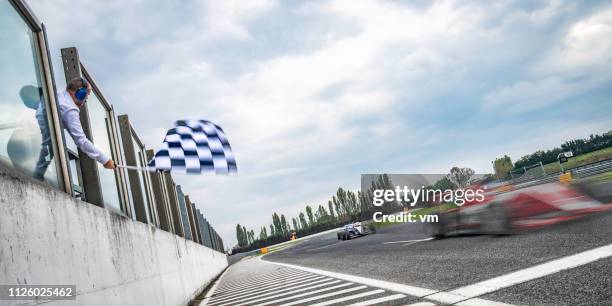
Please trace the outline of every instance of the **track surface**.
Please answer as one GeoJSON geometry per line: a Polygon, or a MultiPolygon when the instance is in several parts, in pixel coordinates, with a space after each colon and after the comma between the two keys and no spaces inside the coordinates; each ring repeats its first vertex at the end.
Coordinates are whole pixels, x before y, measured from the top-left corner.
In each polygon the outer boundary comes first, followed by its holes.
{"type": "MultiPolygon", "coordinates": [[[[468,285],[570,255],[612,243],[612,213],[587,217],[548,228],[512,236],[496,237],[481,235],[463,235],[439,240],[400,242],[427,238],[423,226],[419,224],[400,224],[381,229],[377,234],[348,241],[338,241],[334,234],[320,236],[308,240],[294,247],[264,256],[267,261],[285,263],[383,280],[444,291],[468,285]]],[[[525,305],[612,305],[612,258],[608,257],[591,263],[505,288],[480,297],[489,300],[525,305]]]]}

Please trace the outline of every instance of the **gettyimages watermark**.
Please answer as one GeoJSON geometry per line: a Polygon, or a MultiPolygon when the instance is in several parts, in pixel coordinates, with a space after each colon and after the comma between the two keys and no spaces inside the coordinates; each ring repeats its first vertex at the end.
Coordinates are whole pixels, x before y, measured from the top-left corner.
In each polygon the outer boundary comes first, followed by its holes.
{"type": "Polygon", "coordinates": [[[371,213],[373,222],[408,223],[422,222],[427,223],[438,222],[440,213],[467,205],[482,203],[486,198],[485,194],[486,188],[482,183],[486,180],[486,176],[477,174],[463,169],[458,168],[448,174],[361,174],[361,200],[367,207],[368,213],[371,213]]]}

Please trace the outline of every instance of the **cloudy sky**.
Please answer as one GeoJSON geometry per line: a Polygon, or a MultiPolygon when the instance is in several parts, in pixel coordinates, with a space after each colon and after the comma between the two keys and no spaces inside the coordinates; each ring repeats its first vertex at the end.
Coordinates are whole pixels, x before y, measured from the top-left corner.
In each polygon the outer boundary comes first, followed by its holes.
{"type": "MultiPolygon", "coordinates": [[[[480,172],[492,172],[491,160],[507,153],[515,160],[535,150],[552,148],[566,140],[612,129],[612,3],[592,1],[284,1],[262,0],[236,1],[171,1],[149,0],[100,1],[64,0],[31,0],[27,1],[41,21],[46,24],[56,73],[62,73],[60,48],[77,46],[83,61],[119,114],[127,113],[149,148],[159,148],[166,130],[176,119],[199,118],[211,120],[225,128],[237,158],[239,175],[228,177],[181,175],[175,177],[230,246],[235,242],[234,225],[240,223],[258,232],[261,225],[269,225],[274,211],[293,217],[306,205],[324,204],[340,185],[357,190],[361,173],[445,173],[454,165],[471,167],[480,172]]],[[[58,86],[63,86],[63,74],[56,75],[58,86]]]]}

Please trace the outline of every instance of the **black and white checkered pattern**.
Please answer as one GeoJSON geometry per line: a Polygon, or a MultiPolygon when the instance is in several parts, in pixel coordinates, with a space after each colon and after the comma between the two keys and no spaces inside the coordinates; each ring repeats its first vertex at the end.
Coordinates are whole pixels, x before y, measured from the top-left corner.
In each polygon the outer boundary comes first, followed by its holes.
{"type": "Polygon", "coordinates": [[[221,127],[209,121],[203,120],[180,120],[175,123],[175,127],[168,131],[164,140],[163,147],[155,155],[148,165],[152,169],[165,171],[176,170],[184,170],[188,173],[214,172],[218,174],[225,174],[237,172],[236,162],[229,143],[221,127]]]}

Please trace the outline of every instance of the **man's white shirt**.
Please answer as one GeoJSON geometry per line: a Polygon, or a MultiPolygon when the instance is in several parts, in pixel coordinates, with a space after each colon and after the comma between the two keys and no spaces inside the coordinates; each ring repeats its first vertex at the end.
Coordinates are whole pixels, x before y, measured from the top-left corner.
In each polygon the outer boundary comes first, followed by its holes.
{"type": "Polygon", "coordinates": [[[82,128],[79,115],[80,111],[67,91],[63,91],[58,94],[58,102],[61,118],[65,128],[69,133],[78,148],[91,158],[103,164],[104,164],[110,160],[110,158],[98,149],[94,145],[86,136],[82,128]]]}

